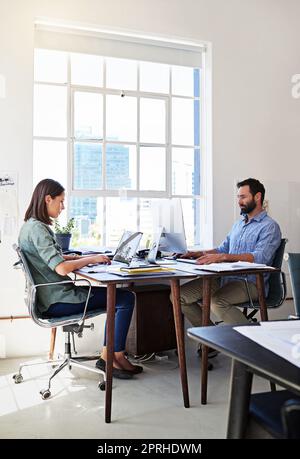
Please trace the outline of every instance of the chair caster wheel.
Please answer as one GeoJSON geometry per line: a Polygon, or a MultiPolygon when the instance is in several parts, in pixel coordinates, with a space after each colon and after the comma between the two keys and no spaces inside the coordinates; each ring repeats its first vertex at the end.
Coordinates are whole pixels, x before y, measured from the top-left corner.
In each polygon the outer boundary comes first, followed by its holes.
{"type": "Polygon", "coordinates": [[[106,387],[105,381],[102,382],[98,384],[98,388],[102,391],[105,391],[106,387]]]}
{"type": "Polygon", "coordinates": [[[13,376],[13,377],[15,384],[18,384],[22,382],[23,380],[23,376],[20,374],[16,374],[14,375],[13,376]]]}
{"type": "Polygon", "coordinates": [[[40,393],[42,397],[43,401],[44,400],[48,399],[51,395],[51,394],[50,390],[46,389],[47,390],[41,390],[40,393]]]}

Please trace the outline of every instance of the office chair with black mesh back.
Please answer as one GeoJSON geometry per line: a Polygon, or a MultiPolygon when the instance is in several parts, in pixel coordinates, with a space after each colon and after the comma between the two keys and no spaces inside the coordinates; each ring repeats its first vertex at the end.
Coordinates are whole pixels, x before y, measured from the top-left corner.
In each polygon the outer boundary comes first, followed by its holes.
{"type": "Polygon", "coordinates": [[[295,319],[300,319],[300,253],[288,253],[288,264],[290,276],[292,290],[294,302],[295,312],[295,316],[291,316],[288,318],[295,319]]]}
{"type": "MultiPolygon", "coordinates": [[[[268,295],[266,298],[266,304],[267,308],[276,308],[282,305],[286,297],[286,278],[284,272],[280,271],[280,272],[271,273],[269,279],[269,290],[268,295]]],[[[260,308],[258,301],[253,301],[249,291],[247,279],[245,279],[245,282],[248,293],[249,298],[249,302],[242,304],[237,305],[244,308],[243,311],[244,315],[250,320],[255,321],[257,320],[252,318],[256,315],[260,308]],[[248,309],[251,308],[251,312],[248,315],[248,309]]],[[[283,238],[276,252],[271,266],[277,268],[281,269],[286,244],[288,241],[287,239],[283,238]]]]}
{"type": "Polygon", "coordinates": [[[22,369],[27,366],[44,364],[53,365],[59,365],[50,377],[48,383],[48,387],[40,392],[43,399],[48,399],[51,395],[50,388],[52,379],[64,368],[68,366],[70,370],[74,366],[103,375],[103,380],[98,386],[101,390],[105,390],[105,373],[98,369],[85,365],[81,362],[88,360],[95,360],[96,357],[72,357],[70,336],[72,335],[74,351],[76,354],[74,338],[74,333],[81,337],[84,328],[93,328],[93,324],[89,325],[84,325],[85,320],[106,312],[102,309],[98,309],[91,311],[87,311],[87,307],[91,290],[91,283],[86,279],[76,280],[76,275],[74,280],[70,280],[44,284],[35,284],[30,268],[25,255],[15,243],[13,247],[18,256],[19,260],[14,266],[22,268],[24,273],[26,282],[24,299],[30,316],[37,325],[46,328],[55,328],[61,326],[65,335],[65,351],[64,356],[55,360],[51,360],[35,363],[21,364],[19,368],[19,372],[12,377],[16,384],[23,382],[22,369]],[[88,294],[83,313],[65,316],[58,318],[45,318],[40,312],[38,306],[38,299],[37,290],[47,285],[64,285],[70,283],[77,284],[78,282],[82,285],[83,283],[88,285],[88,294]]]}

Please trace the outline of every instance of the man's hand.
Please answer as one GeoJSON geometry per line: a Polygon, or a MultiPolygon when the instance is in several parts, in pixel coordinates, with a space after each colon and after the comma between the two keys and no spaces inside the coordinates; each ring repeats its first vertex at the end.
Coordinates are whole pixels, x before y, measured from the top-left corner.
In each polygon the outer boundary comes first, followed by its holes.
{"type": "Polygon", "coordinates": [[[226,254],[220,253],[214,254],[216,253],[210,254],[206,254],[204,253],[203,255],[198,258],[197,257],[196,264],[208,264],[217,263],[226,262],[226,254]]]}

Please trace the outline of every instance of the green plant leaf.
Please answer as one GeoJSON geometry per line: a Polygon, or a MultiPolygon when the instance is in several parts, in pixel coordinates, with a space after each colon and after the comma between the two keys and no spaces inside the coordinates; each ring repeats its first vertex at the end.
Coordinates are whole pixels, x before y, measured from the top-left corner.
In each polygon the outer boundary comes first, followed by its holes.
{"type": "Polygon", "coordinates": [[[75,227],[75,222],[74,218],[71,218],[67,223],[65,226],[62,226],[56,218],[54,221],[54,227],[55,233],[60,234],[71,234],[75,227]]]}

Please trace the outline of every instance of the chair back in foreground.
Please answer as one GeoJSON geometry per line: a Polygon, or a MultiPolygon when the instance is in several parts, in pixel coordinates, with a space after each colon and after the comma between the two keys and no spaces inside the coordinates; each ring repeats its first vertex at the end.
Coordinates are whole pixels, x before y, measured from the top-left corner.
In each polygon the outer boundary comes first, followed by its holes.
{"type": "Polygon", "coordinates": [[[288,264],[290,276],[292,290],[296,317],[300,318],[300,253],[288,253],[288,264]]]}
{"type": "Polygon", "coordinates": [[[270,434],[273,438],[296,439],[300,439],[300,397],[288,390],[280,390],[282,391],[259,393],[251,395],[250,405],[249,409],[250,413],[249,422],[253,419],[256,423],[270,434]]]}

